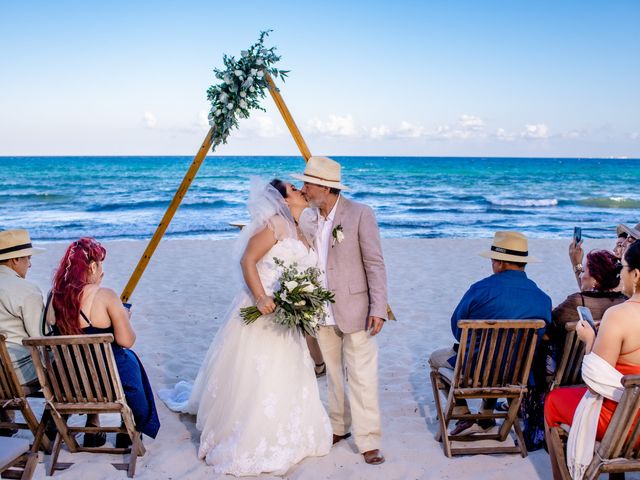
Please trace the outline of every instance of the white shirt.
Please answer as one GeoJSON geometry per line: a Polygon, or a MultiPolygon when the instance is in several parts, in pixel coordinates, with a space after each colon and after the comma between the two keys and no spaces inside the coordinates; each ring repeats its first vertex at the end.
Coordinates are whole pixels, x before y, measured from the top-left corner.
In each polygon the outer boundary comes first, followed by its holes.
{"type": "MultiPolygon", "coordinates": [[[[325,219],[319,211],[316,240],[316,251],[318,252],[319,262],[322,271],[321,280],[324,288],[328,289],[326,270],[329,250],[331,247],[333,240],[332,232],[334,219],[340,197],[339,195],[337,201],[328,215],[325,219]]],[[[327,302],[325,325],[336,325],[333,313],[331,303],[327,302]]]]}

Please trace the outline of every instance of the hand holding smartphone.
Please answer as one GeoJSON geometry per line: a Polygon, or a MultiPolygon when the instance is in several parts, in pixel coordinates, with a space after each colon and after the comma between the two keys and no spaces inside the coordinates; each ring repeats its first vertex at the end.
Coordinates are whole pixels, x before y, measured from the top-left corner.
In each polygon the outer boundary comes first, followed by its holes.
{"type": "Polygon", "coordinates": [[[580,320],[587,322],[593,329],[596,334],[597,334],[597,330],[596,325],[589,308],[582,306],[578,306],[577,309],[580,320]]]}

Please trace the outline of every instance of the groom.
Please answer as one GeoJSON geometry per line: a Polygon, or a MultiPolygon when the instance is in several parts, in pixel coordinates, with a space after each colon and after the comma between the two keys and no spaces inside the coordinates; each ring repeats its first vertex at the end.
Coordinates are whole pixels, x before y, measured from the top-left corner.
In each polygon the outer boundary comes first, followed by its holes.
{"type": "Polygon", "coordinates": [[[329,400],[329,413],[333,430],[333,443],[349,437],[352,423],[355,442],[366,463],[377,465],[386,461],[380,450],[381,428],[378,395],[378,354],[376,341],[373,337],[380,332],[387,317],[387,296],[386,273],[380,242],[379,231],[373,211],[370,207],[348,200],[339,194],[348,188],[341,184],[341,165],[333,160],[325,157],[310,157],[303,175],[295,174],[291,175],[305,183],[301,191],[314,209],[306,209],[300,225],[312,237],[319,257],[319,266],[325,273],[323,280],[325,287],[334,292],[336,302],[327,306],[326,325],[320,328],[317,338],[327,367],[329,400]],[[345,382],[348,382],[348,399],[345,393],[345,382]]]}

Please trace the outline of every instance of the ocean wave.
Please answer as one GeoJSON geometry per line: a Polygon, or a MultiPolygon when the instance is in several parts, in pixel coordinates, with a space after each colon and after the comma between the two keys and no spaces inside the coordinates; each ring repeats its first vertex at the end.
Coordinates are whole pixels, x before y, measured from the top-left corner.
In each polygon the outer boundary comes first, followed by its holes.
{"type": "Polygon", "coordinates": [[[507,199],[485,198],[492,205],[503,207],[554,207],[558,205],[558,200],[554,198],[548,199],[507,199]]]}
{"type": "Polygon", "coordinates": [[[44,193],[18,193],[14,194],[0,194],[0,202],[4,203],[13,201],[16,202],[29,202],[48,203],[68,201],[72,198],[67,195],[44,193]]]}
{"type": "Polygon", "coordinates": [[[578,205],[590,207],[609,208],[627,208],[631,209],[636,208],[640,208],[640,200],[623,197],[612,196],[610,197],[593,197],[580,200],[576,202],[578,205]]]}
{"type": "MultiPolygon", "coordinates": [[[[152,200],[148,201],[125,203],[114,203],[88,206],[87,211],[92,212],[101,212],[122,211],[148,209],[159,208],[165,208],[169,205],[169,201],[165,200],[152,200]]],[[[235,207],[242,204],[235,202],[231,202],[224,200],[216,200],[212,201],[206,201],[183,204],[179,207],[182,209],[199,209],[214,208],[235,207]]]]}

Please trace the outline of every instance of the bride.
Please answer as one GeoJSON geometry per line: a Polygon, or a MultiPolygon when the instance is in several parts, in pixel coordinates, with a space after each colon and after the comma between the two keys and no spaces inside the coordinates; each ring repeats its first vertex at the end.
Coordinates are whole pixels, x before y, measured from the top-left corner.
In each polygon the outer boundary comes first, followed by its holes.
{"type": "Polygon", "coordinates": [[[264,473],[282,474],[305,457],[326,455],[331,448],[332,432],[328,417],[320,399],[312,361],[303,334],[271,322],[275,305],[272,296],[278,285],[279,271],[273,258],[281,259],[287,264],[295,262],[303,269],[317,264],[317,257],[297,227],[297,220],[307,205],[305,198],[293,185],[274,179],[268,185],[253,179],[248,207],[253,220],[242,232],[238,242],[245,285],[236,296],[225,316],[225,322],[213,341],[193,385],[183,382],[178,383],[173,390],[160,392],[160,396],[171,410],[197,415],[196,427],[201,431],[199,457],[213,466],[216,472],[240,476],[264,473]],[[255,304],[263,315],[250,325],[245,325],[240,315],[240,309],[255,304]]]}

